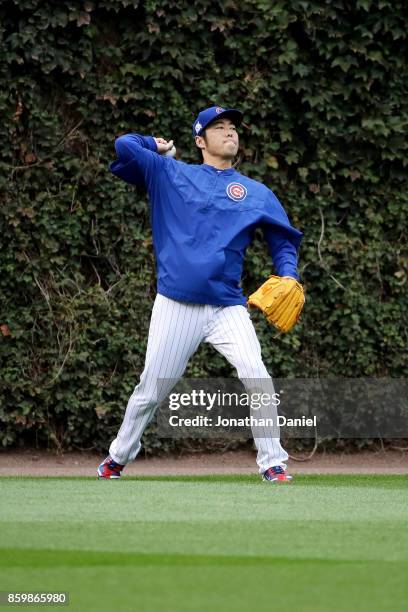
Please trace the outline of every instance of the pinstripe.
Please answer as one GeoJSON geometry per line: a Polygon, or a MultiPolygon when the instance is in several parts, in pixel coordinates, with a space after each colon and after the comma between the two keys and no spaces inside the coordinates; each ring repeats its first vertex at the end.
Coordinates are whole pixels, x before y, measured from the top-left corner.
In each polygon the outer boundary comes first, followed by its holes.
{"type": "Polygon", "coordinates": [[[198,346],[201,341],[202,337],[202,328],[201,319],[203,318],[202,309],[191,309],[193,314],[195,312],[195,324],[193,332],[190,337],[190,343],[188,348],[184,355],[188,356],[186,362],[186,366],[188,361],[188,357],[194,353],[198,346]],[[196,328],[200,325],[199,329],[196,328]]]}
{"type": "MultiPolygon", "coordinates": [[[[255,350],[248,351],[248,354],[252,356],[253,360],[259,353],[259,359],[261,359],[260,348],[259,344],[252,338],[252,334],[248,333],[247,339],[251,344],[251,346],[255,345],[255,350]]],[[[262,428],[264,433],[263,440],[264,440],[263,444],[269,447],[269,442],[265,427],[262,428]]],[[[259,371],[259,376],[255,374],[254,378],[263,378],[268,375],[265,368],[265,373],[259,371]]],[[[247,372],[246,379],[251,378],[247,372]]],[[[245,328],[246,321],[243,323],[245,328]]],[[[258,440],[258,446],[260,443],[258,440]]],[[[238,314],[240,315],[241,310],[238,314]]],[[[248,361],[249,363],[249,358],[248,361]]]]}
{"type": "MultiPolygon", "coordinates": [[[[123,421],[116,438],[112,441],[109,451],[113,459],[119,463],[125,464],[136,457],[141,447],[140,441],[144,430],[153,417],[158,406],[184,372],[190,359],[202,341],[211,343],[235,368],[239,377],[246,387],[250,384],[249,380],[258,379],[268,388],[268,393],[274,393],[273,382],[262,361],[261,348],[253,324],[247,311],[244,306],[218,306],[195,304],[177,301],[157,293],[153,307],[150,323],[144,370],[128,402],[123,421]],[[172,379],[167,383],[163,380],[159,389],[157,379],[172,379]]],[[[260,473],[273,465],[283,465],[288,456],[281,446],[278,438],[269,437],[264,427],[264,436],[254,438],[258,451],[257,461],[260,473]]]]}
{"type": "MultiPolygon", "coordinates": [[[[266,456],[274,463],[276,462],[276,450],[273,439],[268,434],[265,427],[263,426],[263,438],[255,438],[254,440],[259,452],[263,454],[266,452],[266,456]]],[[[252,345],[255,344],[256,350],[251,351],[250,354],[259,356],[259,360],[261,361],[261,351],[259,343],[256,337],[255,331],[251,321],[251,332],[253,329],[253,334],[249,333],[248,336],[249,341],[252,345]]],[[[260,368],[259,376],[262,380],[269,377],[268,373],[262,362],[262,368],[260,368]]],[[[265,389],[266,392],[271,390],[270,389],[265,389]]],[[[271,463],[267,466],[270,467],[271,463]]],[[[272,394],[273,392],[273,386],[272,388],[272,394]]],[[[262,471],[266,471],[263,468],[262,471]]]]}
{"type": "MultiPolygon", "coordinates": [[[[288,458],[288,456],[281,446],[279,438],[272,436],[264,428],[264,437],[255,440],[258,450],[258,463],[261,473],[273,465],[281,465],[286,467],[284,463],[288,458]]],[[[253,333],[250,334],[250,340],[256,342],[260,360],[261,358],[261,348],[248,312],[246,318],[251,327],[253,333]]],[[[265,373],[265,380],[267,379],[270,386],[269,393],[273,394],[275,391],[272,379],[269,374],[262,361],[262,363],[265,373]]],[[[263,408],[260,411],[261,417],[269,414],[263,415],[263,408]]],[[[277,415],[277,411],[273,411],[273,416],[277,415]]]]}
{"type": "Polygon", "coordinates": [[[197,348],[201,340],[204,317],[204,310],[196,305],[175,301],[158,294],[155,301],[150,325],[145,367],[141,376],[140,380],[128,402],[123,422],[116,438],[110,446],[110,453],[113,459],[119,463],[124,464],[134,459],[137,455],[141,447],[140,440],[144,430],[153,417],[157,406],[171,389],[183,373],[191,355],[197,348]],[[167,384],[162,380],[160,388],[157,388],[157,379],[174,379],[167,384]],[[186,351],[187,339],[190,340],[186,351]]]}
{"type": "MultiPolygon", "coordinates": [[[[262,361],[260,345],[252,322],[247,312],[243,306],[230,306],[222,309],[218,316],[218,322],[212,329],[206,340],[212,344],[236,369],[239,377],[245,385],[245,379],[259,379],[265,385],[266,378],[270,382],[265,392],[274,393],[273,382],[262,361]]],[[[270,436],[264,427],[264,434],[262,438],[254,438],[258,451],[257,462],[261,473],[273,465],[281,465],[285,466],[284,462],[288,457],[287,453],[282,449],[279,439],[270,436]]]]}
{"type": "MultiPolygon", "coordinates": [[[[272,441],[272,449],[270,449],[270,443],[264,427],[264,434],[263,438],[258,438],[254,439],[256,446],[257,444],[258,451],[260,447],[266,446],[267,452],[267,456],[273,456],[274,452],[274,446],[272,441]]],[[[249,364],[251,359],[255,359],[256,355],[261,361],[260,348],[257,342],[253,343],[253,338],[251,338],[251,334],[248,334],[247,339],[251,343],[252,349],[248,351],[247,363],[249,364]],[[255,344],[255,347],[252,345],[255,344]]],[[[259,372],[259,377],[256,373],[254,378],[261,378],[266,375],[262,372],[259,372]]],[[[254,373],[247,371],[245,378],[248,379],[252,377],[249,375],[254,373]]],[[[242,360],[242,356],[240,357],[245,365],[245,356],[242,360]]],[[[275,459],[273,457],[273,462],[275,459]]],[[[259,366],[259,362],[257,365],[259,366]]]]}

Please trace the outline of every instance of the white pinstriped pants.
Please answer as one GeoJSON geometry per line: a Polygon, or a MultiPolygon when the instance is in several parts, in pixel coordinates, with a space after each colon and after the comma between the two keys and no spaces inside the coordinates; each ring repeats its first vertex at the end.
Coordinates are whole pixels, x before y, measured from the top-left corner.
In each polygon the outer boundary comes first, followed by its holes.
{"type": "MultiPolygon", "coordinates": [[[[152,311],[144,369],[139,382],[128,402],[123,421],[117,436],[110,445],[109,453],[115,462],[123,465],[135,459],[141,448],[140,440],[146,427],[153,417],[158,404],[169,394],[170,388],[160,390],[160,397],[157,393],[157,379],[173,379],[177,380],[181,378],[190,358],[202,342],[209,342],[236,368],[238,377],[244,382],[245,379],[267,379],[268,393],[274,393],[272,380],[262,360],[260,345],[247,308],[241,305],[219,306],[196,304],[178,301],[157,294],[152,311]]],[[[254,439],[258,451],[257,460],[260,474],[273,465],[285,465],[288,455],[281,445],[279,438],[269,437],[255,438],[254,439]]]]}

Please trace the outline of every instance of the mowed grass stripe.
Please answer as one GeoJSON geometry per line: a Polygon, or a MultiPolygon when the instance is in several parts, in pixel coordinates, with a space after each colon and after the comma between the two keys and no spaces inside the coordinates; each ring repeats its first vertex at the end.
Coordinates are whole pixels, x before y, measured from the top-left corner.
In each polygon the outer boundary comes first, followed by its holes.
{"type": "Polygon", "coordinates": [[[162,610],[169,612],[246,612],[254,609],[258,612],[270,612],[276,608],[281,612],[365,612],[406,612],[406,567],[389,563],[319,563],[300,561],[261,565],[138,565],[110,566],[106,555],[106,564],[93,567],[68,567],[10,568],[6,573],[2,573],[2,583],[12,590],[63,590],[69,592],[70,600],[69,609],[77,611],[129,611],[155,612],[162,610]]]}
{"type": "Polygon", "coordinates": [[[406,477],[352,476],[311,476],[297,478],[293,485],[277,486],[260,482],[256,476],[139,478],[99,482],[93,478],[0,478],[1,511],[0,530],[0,573],[3,590],[62,590],[70,592],[70,610],[130,610],[180,612],[247,612],[252,609],[263,612],[276,608],[281,612],[389,612],[405,612],[407,599],[408,552],[407,507],[407,481],[406,477]]]}
{"type": "Polygon", "coordinates": [[[307,481],[302,485],[262,483],[257,486],[247,482],[185,480],[179,481],[151,479],[119,482],[112,481],[22,479],[18,480],[0,481],[0,499],[4,500],[0,516],[3,521],[39,522],[56,521],[82,524],[87,521],[91,523],[105,522],[112,516],[115,522],[131,520],[135,522],[154,521],[164,522],[195,521],[207,522],[234,521],[249,521],[254,524],[270,520],[303,521],[312,522],[317,520],[355,522],[408,520],[407,488],[398,481],[395,487],[382,485],[387,479],[375,479],[373,486],[360,485],[361,480],[346,487],[337,486],[336,481],[331,485],[321,485],[319,480],[307,481]]]}
{"type": "Polygon", "coordinates": [[[321,486],[318,479],[308,480],[301,486],[275,486],[268,483],[257,487],[245,482],[196,480],[168,481],[147,479],[124,483],[58,479],[50,481],[39,479],[12,480],[2,485],[2,499],[7,500],[2,510],[0,528],[2,546],[6,548],[88,550],[146,554],[198,554],[272,557],[281,558],[321,558],[347,560],[405,560],[408,555],[408,534],[406,528],[408,513],[406,489],[401,487],[389,488],[380,485],[389,478],[375,479],[375,486],[361,486],[362,479],[358,476],[356,485],[347,487],[321,486]]]}
{"type": "MultiPolygon", "coordinates": [[[[361,566],[365,564],[377,564],[378,560],[362,560],[315,558],[300,558],[237,555],[169,554],[127,553],[75,550],[19,549],[3,549],[0,565],[6,567],[70,567],[117,566],[121,567],[126,566],[183,566],[256,566],[292,564],[304,563],[319,566],[329,563],[361,566]]],[[[383,560],[382,563],[391,567],[404,566],[408,569],[408,561],[383,560]]]]}
{"type": "MultiPolygon", "coordinates": [[[[179,482],[239,483],[245,483],[263,487],[275,486],[270,483],[263,482],[259,475],[230,474],[212,475],[173,475],[153,476],[149,475],[129,476],[125,473],[121,479],[105,481],[97,479],[96,475],[83,476],[0,476],[0,483],[29,481],[98,481],[102,487],[104,482],[109,483],[109,486],[123,486],[124,483],[137,481],[146,482],[150,481],[179,482]]],[[[276,486],[283,487],[316,484],[320,486],[364,486],[368,487],[377,486],[388,488],[408,488],[408,467],[407,474],[392,474],[384,475],[379,473],[366,475],[358,474],[295,474],[293,483],[280,484],[276,486]]]]}
{"type": "Polygon", "coordinates": [[[359,561],[368,560],[408,560],[408,536],[405,521],[377,523],[333,522],[317,521],[312,522],[276,520],[270,519],[262,522],[239,521],[203,522],[187,520],[176,522],[154,522],[110,521],[93,523],[87,520],[82,523],[57,522],[34,523],[30,522],[6,523],[1,524],[1,541],[3,549],[70,550],[94,551],[98,553],[176,554],[281,558],[330,559],[359,561]]]}

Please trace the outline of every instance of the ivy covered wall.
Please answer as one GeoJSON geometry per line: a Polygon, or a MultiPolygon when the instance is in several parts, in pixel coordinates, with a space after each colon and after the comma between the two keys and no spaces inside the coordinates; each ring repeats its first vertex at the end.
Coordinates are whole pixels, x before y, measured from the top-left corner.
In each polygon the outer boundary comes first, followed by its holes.
{"type": "MultiPolygon", "coordinates": [[[[407,376],[407,139],[406,5],[403,1],[211,0],[103,0],[99,2],[20,0],[0,3],[0,222],[1,240],[0,299],[0,353],[1,357],[0,434],[3,447],[26,443],[71,448],[105,449],[116,431],[128,398],[142,373],[150,314],[155,294],[155,271],[146,195],[112,177],[107,167],[115,157],[114,138],[125,132],[174,138],[180,160],[197,163],[197,154],[190,126],[201,108],[214,104],[240,108],[245,117],[240,133],[241,172],[268,185],[282,202],[294,225],[304,232],[299,268],[308,298],[301,322],[289,335],[278,337],[257,311],[252,315],[261,343],[265,363],[273,376],[310,377],[407,376]]],[[[265,245],[259,235],[248,254],[242,282],[247,295],[274,271],[265,245]]],[[[202,346],[189,364],[186,376],[232,376],[232,367],[209,346],[202,346]]],[[[167,444],[155,437],[153,427],[144,439],[148,451],[167,444]]]]}

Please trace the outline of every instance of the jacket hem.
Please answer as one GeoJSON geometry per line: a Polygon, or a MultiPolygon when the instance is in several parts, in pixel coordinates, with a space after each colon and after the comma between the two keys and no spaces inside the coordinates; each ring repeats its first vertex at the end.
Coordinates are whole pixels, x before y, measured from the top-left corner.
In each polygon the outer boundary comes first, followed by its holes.
{"type": "Polygon", "coordinates": [[[207,304],[217,306],[246,305],[247,299],[245,296],[227,299],[225,300],[212,296],[202,294],[188,293],[185,292],[167,288],[160,284],[157,287],[157,293],[169,298],[190,303],[207,304]]]}

